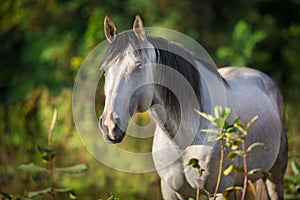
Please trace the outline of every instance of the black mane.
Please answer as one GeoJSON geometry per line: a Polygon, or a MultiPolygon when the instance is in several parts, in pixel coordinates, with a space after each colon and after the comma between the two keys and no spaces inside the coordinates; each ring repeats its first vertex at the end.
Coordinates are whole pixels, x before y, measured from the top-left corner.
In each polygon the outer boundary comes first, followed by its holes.
{"type": "Polygon", "coordinates": [[[199,72],[197,68],[196,59],[192,53],[175,43],[162,38],[154,37],[148,37],[148,41],[152,44],[157,52],[157,60],[158,64],[162,64],[163,65],[168,66],[180,73],[190,84],[194,91],[199,103],[200,108],[202,104],[201,95],[201,81],[199,72]],[[174,52],[180,52],[180,55],[177,53],[174,52]]]}

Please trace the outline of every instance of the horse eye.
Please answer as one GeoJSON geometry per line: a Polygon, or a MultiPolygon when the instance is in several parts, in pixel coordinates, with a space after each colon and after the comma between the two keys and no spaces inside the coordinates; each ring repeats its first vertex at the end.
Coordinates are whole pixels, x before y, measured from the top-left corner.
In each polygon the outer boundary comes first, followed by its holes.
{"type": "Polygon", "coordinates": [[[140,67],[142,64],[142,62],[140,61],[136,61],[135,64],[136,67],[140,67]]]}
{"type": "Polygon", "coordinates": [[[143,70],[142,63],[141,61],[136,61],[135,63],[135,67],[133,71],[134,73],[138,73],[141,72],[142,68],[143,70]]]}

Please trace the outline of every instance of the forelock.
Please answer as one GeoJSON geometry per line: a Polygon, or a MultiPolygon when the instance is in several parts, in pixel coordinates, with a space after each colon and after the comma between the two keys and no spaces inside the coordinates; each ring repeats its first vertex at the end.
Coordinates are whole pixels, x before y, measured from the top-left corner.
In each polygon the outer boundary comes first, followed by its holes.
{"type": "Polygon", "coordinates": [[[111,61],[119,57],[123,56],[130,44],[133,48],[134,49],[140,49],[140,42],[139,40],[133,31],[127,31],[127,32],[120,34],[117,35],[117,36],[110,45],[108,49],[105,54],[104,58],[101,64],[101,66],[109,64],[111,61]]]}

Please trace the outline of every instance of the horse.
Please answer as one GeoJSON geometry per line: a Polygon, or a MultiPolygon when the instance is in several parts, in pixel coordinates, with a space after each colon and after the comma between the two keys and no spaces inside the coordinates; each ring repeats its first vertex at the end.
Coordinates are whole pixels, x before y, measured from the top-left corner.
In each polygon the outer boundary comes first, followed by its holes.
{"type": "MultiPolygon", "coordinates": [[[[195,108],[203,112],[210,113],[214,103],[213,99],[209,97],[209,87],[204,80],[204,75],[200,73],[205,67],[210,80],[217,80],[224,85],[224,93],[217,98],[226,98],[226,105],[232,110],[227,121],[231,122],[239,116],[245,122],[249,121],[253,116],[258,115],[259,119],[253,124],[246,140],[246,147],[256,142],[261,142],[265,144],[265,148],[255,148],[247,156],[247,169],[259,168],[270,173],[271,177],[265,177],[260,173],[250,176],[250,180],[256,183],[256,199],[283,199],[283,188],[284,176],[287,165],[287,139],[283,103],[283,99],[279,89],[269,76],[257,70],[244,67],[225,67],[209,73],[209,63],[195,57],[195,55],[181,45],[159,37],[147,36],[141,17],[137,16],[134,21],[132,30],[119,35],[116,28],[110,17],[106,16],[104,20],[104,32],[109,45],[101,65],[101,69],[104,73],[105,79],[104,92],[106,97],[103,113],[99,120],[99,126],[106,141],[113,144],[121,142],[126,134],[126,130],[129,120],[135,113],[148,111],[156,124],[152,150],[154,163],[161,180],[161,187],[163,199],[187,199],[195,196],[196,187],[213,194],[216,184],[218,175],[220,156],[220,147],[219,143],[210,144],[201,130],[211,127],[208,122],[195,113],[195,108]],[[198,182],[198,173],[187,164],[190,158],[197,158],[200,165],[204,170],[198,182]],[[168,80],[173,83],[167,85],[168,80]]],[[[222,175],[218,193],[231,186],[243,186],[243,173],[234,172],[227,176],[222,175]]],[[[242,158],[231,161],[224,159],[224,168],[232,164],[243,166],[242,158]]]]}

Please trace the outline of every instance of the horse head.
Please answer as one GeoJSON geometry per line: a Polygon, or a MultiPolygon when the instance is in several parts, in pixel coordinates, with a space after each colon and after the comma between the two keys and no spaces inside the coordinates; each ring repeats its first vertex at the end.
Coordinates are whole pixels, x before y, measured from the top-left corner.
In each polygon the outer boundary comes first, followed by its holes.
{"type": "Polygon", "coordinates": [[[154,93],[153,89],[153,85],[148,83],[153,82],[152,68],[151,65],[156,61],[156,54],[155,50],[151,44],[147,39],[141,18],[136,16],[133,26],[133,30],[120,34],[118,34],[115,26],[111,19],[106,15],[104,22],[104,29],[106,38],[110,44],[101,65],[101,70],[103,71],[105,78],[104,92],[106,97],[104,111],[99,121],[100,127],[106,140],[112,143],[118,143],[122,141],[125,135],[129,120],[137,112],[143,112],[149,109],[152,103],[154,93]]]}

